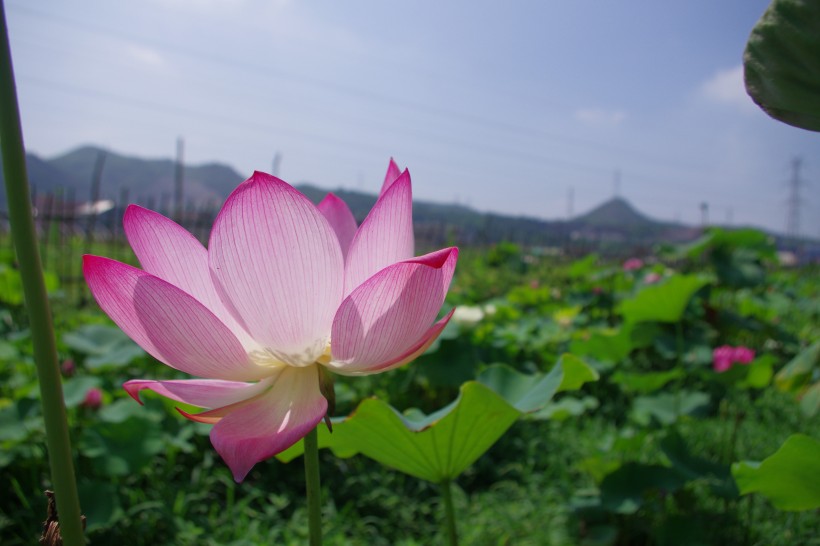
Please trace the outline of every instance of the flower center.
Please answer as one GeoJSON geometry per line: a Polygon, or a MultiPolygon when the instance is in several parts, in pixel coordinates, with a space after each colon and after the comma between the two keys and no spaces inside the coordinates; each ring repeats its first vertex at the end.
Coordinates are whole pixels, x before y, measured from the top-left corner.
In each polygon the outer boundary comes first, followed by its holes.
{"type": "Polygon", "coordinates": [[[315,364],[327,365],[331,359],[331,355],[330,340],[325,343],[323,350],[320,351],[321,344],[318,342],[313,350],[307,350],[300,354],[288,353],[267,347],[256,349],[248,353],[250,359],[258,366],[263,367],[277,368],[282,366],[305,367],[315,364]]]}

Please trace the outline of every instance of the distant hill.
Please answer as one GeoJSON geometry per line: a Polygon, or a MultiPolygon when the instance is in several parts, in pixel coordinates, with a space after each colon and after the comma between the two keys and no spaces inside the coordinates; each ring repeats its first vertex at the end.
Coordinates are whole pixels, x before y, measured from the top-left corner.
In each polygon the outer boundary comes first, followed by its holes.
{"type": "MultiPolygon", "coordinates": [[[[157,202],[163,199],[172,200],[175,175],[175,162],[169,159],[144,159],[125,156],[91,146],[85,146],[49,160],[43,160],[32,154],[27,155],[27,162],[31,184],[39,191],[50,192],[61,188],[67,192],[73,192],[75,201],[85,201],[90,198],[91,181],[96,163],[102,155],[104,159],[100,198],[117,200],[124,189],[128,191],[129,199],[145,203],[150,196],[157,202]]],[[[186,165],[184,169],[184,185],[185,197],[195,203],[211,201],[220,203],[243,178],[227,165],[215,163],[194,166],[186,165]]]]}
{"type": "Polygon", "coordinates": [[[587,213],[575,218],[574,222],[594,227],[622,227],[627,226],[644,227],[659,223],[650,219],[636,210],[625,200],[619,197],[615,197],[598,206],[587,213]]]}
{"type": "MultiPolygon", "coordinates": [[[[414,202],[414,220],[419,239],[430,243],[487,244],[505,240],[531,245],[565,245],[574,241],[583,246],[646,246],[658,241],[678,241],[693,239],[700,230],[685,226],[656,221],[637,211],[624,199],[616,198],[605,202],[594,209],[569,221],[548,221],[532,218],[480,212],[465,206],[418,201],[414,202]]],[[[43,194],[61,191],[64,199],[77,203],[88,202],[91,194],[91,181],[96,163],[104,158],[99,198],[118,202],[124,191],[128,191],[128,201],[167,211],[173,208],[175,162],[169,159],[145,159],[126,156],[91,146],[85,146],[51,159],[44,159],[32,154],[27,157],[30,181],[37,192],[43,194]]],[[[216,163],[184,166],[184,199],[188,208],[217,207],[244,177],[227,165],[216,163]]],[[[333,191],[349,205],[356,218],[361,221],[375,202],[376,195],[354,191],[339,189],[333,191]]],[[[318,202],[329,192],[310,183],[296,185],[312,202],[318,202]]]]}

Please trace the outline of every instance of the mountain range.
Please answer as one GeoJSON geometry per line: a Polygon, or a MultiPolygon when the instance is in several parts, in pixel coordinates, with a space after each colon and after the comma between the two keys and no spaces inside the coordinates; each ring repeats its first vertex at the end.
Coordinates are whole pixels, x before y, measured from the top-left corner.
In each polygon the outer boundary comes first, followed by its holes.
{"type": "MultiPolygon", "coordinates": [[[[466,206],[419,201],[414,201],[414,222],[420,240],[432,243],[489,244],[505,240],[528,245],[567,245],[574,242],[576,246],[644,247],[660,241],[688,241],[700,234],[700,229],[680,224],[656,221],[643,214],[622,198],[613,198],[584,214],[568,220],[552,221],[477,211],[466,206]]],[[[99,170],[99,187],[96,199],[135,202],[153,209],[169,212],[175,208],[176,163],[170,159],[145,159],[121,155],[95,146],[84,146],[50,159],[45,159],[33,154],[27,156],[29,180],[37,198],[58,193],[64,201],[79,205],[92,200],[92,179],[99,170]]],[[[197,165],[185,165],[182,173],[184,193],[184,207],[188,210],[216,209],[244,177],[228,166],[220,163],[209,163],[197,165]]],[[[334,193],[347,202],[358,221],[362,220],[375,201],[376,195],[344,189],[332,189],[334,193]]],[[[320,201],[328,191],[310,183],[302,183],[295,186],[314,202],[320,201]]],[[[0,199],[0,206],[5,206],[4,195],[0,199]]]]}

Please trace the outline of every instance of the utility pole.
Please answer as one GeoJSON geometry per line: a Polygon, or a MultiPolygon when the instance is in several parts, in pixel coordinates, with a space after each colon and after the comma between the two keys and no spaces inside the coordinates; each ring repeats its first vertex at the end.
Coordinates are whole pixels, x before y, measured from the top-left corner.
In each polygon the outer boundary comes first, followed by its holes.
{"type": "Polygon", "coordinates": [[[801,177],[800,173],[803,163],[802,158],[798,156],[793,158],[791,164],[792,176],[789,182],[789,196],[787,202],[787,224],[786,228],[787,234],[791,239],[796,240],[800,235],[800,209],[801,203],[800,188],[804,183],[801,177]]]}
{"type": "Polygon", "coordinates": [[[282,154],[278,150],[275,154],[272,165],[272,175],[279,178],[280,174],[280,170],[282,158],[282,154]]]}
{"type": "Polygon", "coordinates": [[[181,222],[181,220],[183,209],[183,183],[184,165],[183,160],[184,142],[182,137],[178,137],[177,142],[177,149],[175,171],[175,182],[174,205],[174,218],[177,222],[181,222]]]}
{"type": "Polygon", "coordinates": [[[97,203],[100,197],[100,191],[103,169],[107,153],[104,151],[100,151],[97,156],[92,176],[90,195],[90,210],[86,226],[86,237],[89,244],[93,241],[97,212],[97,203]]]}

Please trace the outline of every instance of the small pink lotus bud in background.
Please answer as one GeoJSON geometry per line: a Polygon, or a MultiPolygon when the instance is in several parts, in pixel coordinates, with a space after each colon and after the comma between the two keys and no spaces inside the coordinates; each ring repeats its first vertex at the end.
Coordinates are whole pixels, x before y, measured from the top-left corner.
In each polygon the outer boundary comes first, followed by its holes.
{"type": "Polygon", "coordinates": [[[713,350],[713,368],[718,373],[722,373],[730,369],[734,363],[747,365],[753,361],[755,356],[755,352],[744,346],[735,347],[724,345],[713,350]]]}
{"type": "Polygon", "coordinates": [[[743,364],[747,364],[751,363],[754,359],[755,355],[754,351],[744,346],[739,346],[734,348],[733,360],[738,363],[743,364]]]}
{"type": "Polygon", "coordinates": [[[76,370],[76,365],[73,359],[67,359],[62,362],[61,367],[62,374],[67,377],[73,376],[76,370]]]}
{"type": "Polygon", "coordinates": [[[653,284],[657,282],[661,279],[661,275],[656,272],[650,272],[644,277],[643,282],[646,284],[653,284]]]}
{"type": "Polygon", "coordinates": [[[102,391],[97,388],[91,388],[86,392],[86,396],[80,406],[92,409],[99,409],[102,404],[102,391]]]}
{"type": "Polygon", "coordinates": [[[731,368],[734,349],[730,346],[724,345],[713,350],[713,368],[718,373],[722,373],[727,371],[731,368]]]}
{"type": "Polygon", "coordinates": [[[624,271],[633,271],[639,269],[643,267],[643,261],[638,258],[630,258],[623,263],[622,267],[624,271]]]}

